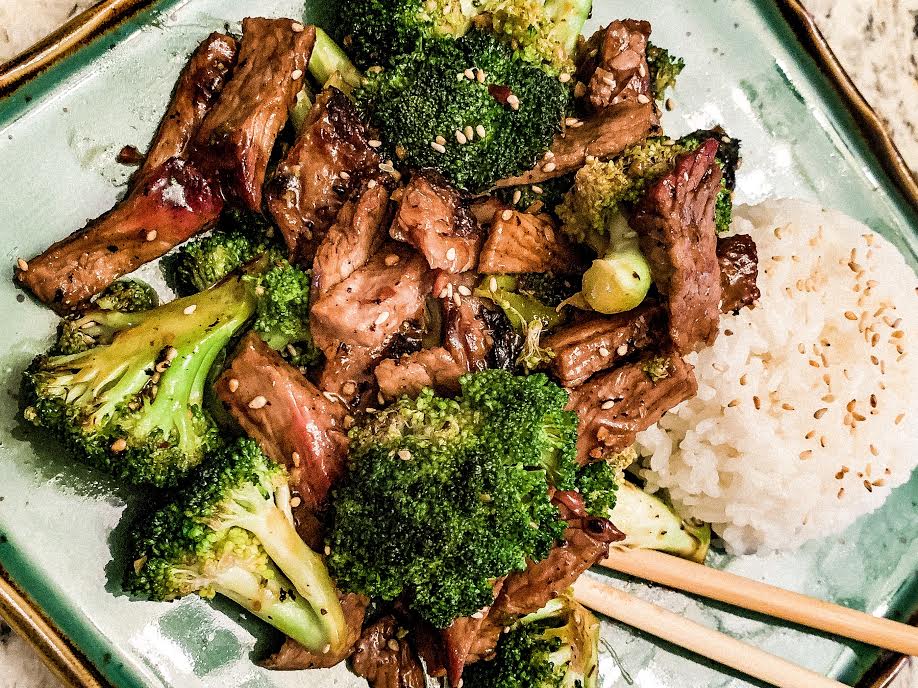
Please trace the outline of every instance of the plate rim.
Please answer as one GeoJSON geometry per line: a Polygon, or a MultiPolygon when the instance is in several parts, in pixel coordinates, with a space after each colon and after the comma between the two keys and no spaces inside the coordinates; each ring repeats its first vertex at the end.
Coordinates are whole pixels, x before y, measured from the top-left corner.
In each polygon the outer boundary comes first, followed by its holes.
{"type": "MultiPolygon", "coordinates": [[[[861,133],[872,146],[872,151],[897,189],[914,209],[918,212],[918,173],[913,173],[889,132],[843,66],[801,0],[772,0],[806,52],[815,62],[855,121],[861,133]]],[[[0,65],[0,99],[10,96],[61,60],[115,29],[140,12],[157,4],[161,0],[101,0],[96,3],[35,44],[0,65]]],[[[0,565],[0,615],[38,654],[42,662],[68,688],[104,688],[109,684],[98,670],[55,624],[35,601],[13,581],[4,568],[0,565]]],[[[906,665],[907,656],[889,654],[878,661],[857,688],[888,688],[906,665]]],[[[911,622],[918,625],[918,616],[911,622]]]]}

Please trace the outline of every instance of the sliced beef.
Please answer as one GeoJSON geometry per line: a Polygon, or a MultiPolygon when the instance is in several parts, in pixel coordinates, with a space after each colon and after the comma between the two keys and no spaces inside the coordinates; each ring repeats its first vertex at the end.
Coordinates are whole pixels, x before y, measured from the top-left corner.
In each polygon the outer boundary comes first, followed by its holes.
{"type": "Polygon", "coordinates": [[[572,390],[568,408],[579,414],[578,461],[583,464],[626,449],[634,443],[636,435],[657,421],[669,410],[697,394],[697,384],[692,367],[675,352],[667,352],[661,357],[626,364],[613,370],[595,376],[582,386],[572,390]],[[665,371],[658,370],[664,365],[665,371]]]}
{"type": "Polygon", "coordinates": [[[364,179],[378,174],[379,156],[369,144],[370,138],[350,98],[336,88],[328,88],[320,94],[297,140],[277,167],[266,189],[267,206],[283,235],[293,259],[301,263],[310,263],[319,244],[352,190],[364,179]]]}
{"type": "Polygon", "coordinates": [[[718,239],[716,252],[720,270],[720,281],[722,294],[721,309],[722,313],[735,313],[745,307],[754,305],[761,295],[757,286],[758,270],[758,258],[756,244],[750,235],[733,235],[718,239]]]}
{"type": "Polygon", "coordinates": [[[25,285],[42,301],[62,313],[76,309],[120,277],[157,258],[207,228],[218,218],[223,206],[219,193],[192,163],[173,157],[162,165],[149,171],[136,182],[128,196],[109,212],[51,247],[15,272],[17,280],[25,285]]]}
{"type": "Polygon", "coordinates": [[[568,273],[576,270],[582,259],[559,230],[554,220],[547,214],[536,215],[512,210],[500,210],[494,214],[488,238],[482,250],[478,271],[483,274],[504,274],[534,272],[568,273]]]}
{"type": "Polygon", "coordinates": [[[416,318],[423,310],[426,297],[432,286],[432,276],[423,257],[405,245],[390,244],[385,246],[365,265],[322,295],[313,305],[311,311],[312,338],[329,359],[334,358],[341,344],[371,351],[381,351],[387,341],[398,332],[405,321],[416,318]],[[396,262],[392,261],[393,254],[400,259],[396,262]]]}
{"type": "Polygon", "coordinates": [[[581,52],[586,57],[578,67],[576,75],[577,81],[586,85],[586,91],[583,100],[592,111],[600,111],[620,103],[634,103],[649,102],[653,99],[650,81],[650,71],[647,59],[647,48],[652,26],[647,22],[628,19],[614,22],[593,34],[581,52]]]}
{"type": "Polygon", "coordinates": [[[390,231],[391,238],[411,244],[424,255],[432,269],[439,269],[451,273],[461,273],[472,269],[476,266],[483,239],[481,230],[459,191],[454,188],[437,172],[429,170],[414,174],[405,190],[395,221],[390,231]]]}
{"type": "Polygon", "coordinates": [[[553,332],[543,340],[542,345],[554,352],[555,356],[551,363],[551,371],[565,387],[576,387],[584,383],[594,374],[613,367],[626,357],[659,343],[665,335],[666,317],[664,309],[656,304],[645,304],[631,311],[610,316],[596,316],[563,327],[553,332]]]}
{"type": "Polygon", "coordinates": [[[519,176],[502,180],[497,183],[497,187],[510,187],[538,183],[574,172],[582,167],[590,156],[602,159],[611,158],[648,137],[660,123],[654,102],[636,103],[623,102],[607,108],[572,126],[568,126],[565,132],[556,136],[551,148],[552,156],[546,158],[535,168],[519,176]]]}
{"type": "Polygon", "coordinates": [[[376,367],[375,376],[380,391],[386,399],[391,400],[404,396],[415,397],[425,388],[429,387],[446,394],[459,392],[458,379],[468,371],[445,347],[435,347],[399,357],[395,359],[385,359],[376,367]]]}
{"type": "MultiPolygon", "coordinates": [[[[319,245],[313,263],[313,276],[314,298],[318,298],[327,291],[347,278],[356,270],[366,264],[384,240],[385,230],[384,225],[389,203],[389,192],[382,184],[374,183],[361,191],[357,198],[347,202],[341,209],[336,220],[319,245]]],[[[393,253],[391,261],[401,260],[393,253]]]]}
{"type": "Polygon", "coordinates": [[[261,665],[271,670],[301,670],[331,668],[345,660],[355,652],[360,639],[367,606],[369,601],[363,596],[348,593],[339,595],[347,627],[346,641],[340,652],[318,654],[311,651],[290,638],[286,639],[280,650],[261,665]]]}
{"type": "Polygon", "coordinates": [[[250,332],[242,341],[230,366],[217,381],[216,394],[244,430],[257,441],[267,456],[288,468],[291,485],[307,510],[316,514],[324,508],[330,488],[344,474],[348,442],[343,430],[343,407],[330,401],[296,369],[287,363],[255,334],[250,332]]]}
{"type": "Polygon", "coordinates": [[[195,51],[181,74],[168,109],[150,145],[140,174],[158,167],[171,158],[182,156],[222,91],[236,59],[238,47],[235,39],[225,34],[213,33],[195,51]]]}
{"type": "Polygon", "coordinates": [[[354,673],[367,680],[371,688],[423,688],[427,685],[425,673],[417,654],[401,631],[399,624],[393,616],[386,616],[366,628],[357,644],[351,660],[354,673]]]}
{"type": "Polygon", "coordinates": [[[372,370],[383,356],[381,350],[339,343],[332,356],[327,358],[320,374],[318,385],[331,398],[345,405],[349,412],[364,408],[370,404],[375,388],[375,381],[372,370]]]}
{"type": "Polygon", "coordinates": [[[261,211],[263,185],[268,164],[277,136],[287,121],[289,111],[302,87],[315,40],[315,27],[304,27],[289,19],[246,18],[242,22],[243,34],[237,65],[216,104],[205,118],[194,144],[195,150],[210,174],[220,179],[225,194],[257,212],[261,211]]]}
{"type": "Polygon", "coordinates": [[[718,334],[721,298],[720,272],[717,255],[717,238],[714,216],[716,199],[721,183],[721,170],[715,159],[719,143],[711,138],[695,151],[678,157],[673,170],[651,186],[630,219],[630,225],[638,234],[641,248],[650,263],[653,280],[659,290],[668,300],[670,338],[678,351],[684,353],[712,343],[718,334]]]}

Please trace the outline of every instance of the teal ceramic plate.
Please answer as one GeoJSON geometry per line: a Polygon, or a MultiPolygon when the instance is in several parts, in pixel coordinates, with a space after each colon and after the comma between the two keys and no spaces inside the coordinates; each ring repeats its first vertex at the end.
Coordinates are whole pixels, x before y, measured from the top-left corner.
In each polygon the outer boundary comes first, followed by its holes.
{"type": "MultiPolygon", "coordinates": [[[[0,102],[0,251],[5,267],[0,267],[0,373],[5,391],[0,403],[0,564],[113,685],[122,686],[240,687],[359,686],[344,668],[325,672],[270,674],[252,663],[278,640],[261,625],[230,607],[215,607],[195,598],[168,605],[127,601],[119,589],[123,552],[122,519],[142,497],[70,462],[59,446],[37,439],[17,418],[18,378],[34,352],[45,349],[55,318],[13,287],[12,267],[18,255],[29,257],[110,207],[122,191],[129,171],[115,163],[115,154],[126,143],[143,148],[153,132],[186,55],[210,30],[233,27],[246,15],[303,17],[302,0],[175,0],[158,2],[114,31],[78,51],[0,102]]],[[[773,195],[811,198],[855,216],[890,238],[918,267],[918,216],[886,175],[837,94],[799,44],[775,5],[764,0],[668,0],[645,4],[640,14],[654,23],[654,40],[684,56],[688,65],[674,97],[677,109],[666,117],[672,134],[721,122],[746,145],[739,185],[741,200],[754,202],[773,195]]],[[[732,559],[714,554],[712,564],[750,577],[881,615],[904,619],[918,607],[918,478],[896,491],[885,506],[838,537],[811,543],[793,554],[732,559]]],[[[637,594],[815,670],[854,684],[879,657],[875,650],[749,616],[679,594],[622,581],[637,594]]],[[[603,624],[602,688],[634,685],[643,688],[736,687],[749,685],[745,680],[617,624],[603,624]]],[[[636,11],[626,0],[598,0],[590,28],[636,11]]],[[[319,8],[311,7],[304,18],[310,20],[319,8]]]]}

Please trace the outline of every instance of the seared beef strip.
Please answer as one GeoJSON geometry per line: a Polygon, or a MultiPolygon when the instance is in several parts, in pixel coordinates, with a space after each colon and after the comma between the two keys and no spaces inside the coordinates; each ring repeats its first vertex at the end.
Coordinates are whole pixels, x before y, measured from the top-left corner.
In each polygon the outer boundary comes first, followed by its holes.
{"type": "Polygon", "coordinates": [[[361,191],[358,197],[346,203],[341,209],[336,220],[318,247],[313,263],[313,299],[319,298],[331,288],[348,278],[353,272],[366,264],[384,240],[385,232],[384,222],[386,218],[389,204],[389,192],[382,184],[374,183],[361,191]]]}
{"type": "Polygon", "coordinates": [[[535,184],[574,172],[584,166],[588,157],[609,159],[647,138],[660,122],[653,102],[637,103],[623,102],[605,109],[585,120],[576,127],[568,126],[565,132],[556,136],[551,148],[553,157],[544,159],[536,168],[519,176],[497,181],[497,187],[508,187],[535,184]]]}
{"type": "Polygon", "coordinates": [[[586,92],[583,100],[592,111],[599,111],[622,102],[648,102],[653,99],[650,82],[650,71],[647,59],[648,40],[651,32],[651,26],[648,22],[628,19],[614,22],[594,34],[580,53],[586,56],[575,74],[578,81],[586,85],[586,92]]]}
{"type": "Polygon", "coordinates": [[[735,313],[747,306],[751,306],[760,298],[760,291],[757,286],[758,268],[757,246],[749,235],[735,235],[718,239],[717,256],[720,269],[720,280],[722,293],[721,312],[726,313],[735,313]]]}
{"type": "Polygon", "coordinates": [[[137,181],[128,196],[109,212],[66,238],[57,242],[16,272],[16,279],[24,284],[42,301],[62,314],[76,309],[120,277],[163,255],[176,246],[204,230],[218,218],[224,204],[219,194],[192,163],[173,158],[162,165],[148,172],[137,181]]]}
{"type": "Polygon", "coordinates": [[[237,56],[238,45],[235,39],[225,34],[213,33],[195,51],[181,74],[168,109],[148,149],[140,175],[163,164],[171,158],[182,156],[223,89],[237,56]]]}
{"type": "Polygon", "coordinates": [[[313,305],[311,311],[311,324],[314,341],[330,360],[334,358],[341,344],[379,352],[388,340],[398,332],[404,322],[415,318],[421,313],[432,283],[432,277],[424,258],[403,244],[390,244],[384,247],[365,265],[326,292],[313,305]]]}
{"type": "Polygon", "coordinates": [[[717,239],[714,217],[716,198],[720,189],[722,174],[715,158],[719,143],[711,138],[695,151],[678,157],[673,170],[651,186],[630,219],[630,225],[638,234],[640,246],[650,265],[654,282],[659,290],[668,300],[670,338],[678,351],[684,353],[712,343],[718,334],[721,297],[720,273],[716,251],[717,239]]]}
{"type": "Polygon", "coordinates": [[[479,272],[483,274],[502,274],[536,272],[566,273],[577,271],[582,259],[562,234],[553,219],[547,214],[536,215],[510,210],[501,210],[494,214],[488,238],[481,253],[479,272]]]}
{"type": "Polygon", "coordinates": [[[357,644],[352,657],[352,668],[357,675],[367,680],[371,688],[424,688],[427,684],[425,674],[419,658],[406,637],[400,637],[400,626],[393,616],[386,616],[366,628],[357,644]]]}
{"type": "Polygon", "coordinates": [[[424,255],[432,269],[440,269],[452,273],[461,273],[472,269],[476,266],[483,238],[481,230],[459,191],[453,188],[438,172],[426,170],[414,174],[404,191],[402,200],[390,233],[393,239],[406,242],[414,246],[424,255]]]}
{"type": "Polygon", "coordinates": [[[242,341],[231,364],[218,380],[215,387],[216,394],[246,433],[257,441],[267,456],[288,468],[291,485],[307,510],[316,514],[323,509],[330,489],[345,470],[348,442],[343,430],[343,407],[326,399],[320,391],[253,333],[249,333],[242,341]]]}
{"type": "Polygon", "coordinates": [[[426,387],[430,387],[442,393],[455,393],[459,391],[458,379],[467,372],[466,368],[458,362],[446,348],[441,346],[402,356],[397,359],[385,359],[376,367],[375,376],[380,392],[388,401],[404,396],[415,397],[426,387]]]}
{"type": "Polygon", "coordinates": [[[296,262],[309,264],[313,259],[316,248],[333,222],[349,194],[362,177],[374,177],[382,160],[369,144],[370,138],[350,98],[337,89],[331,87],[320,94],[297,140],[277,167],[266,189],[267,206],[285,239],[292,258],[296,262]]]}
{"type": "Polygon", "coordinates": [[[366,611],[369,601],[365,597],[351,593],[345,594],[338,593],[347,626],[347,637],[341,651],[334,653],[316,654],[290,638],[286,639],[280,650],[261,665],[271,670],[300,670],[332,668],[349,657],[355,651],[355,647],[360,639],[366,611]]]}
{"type": "Polygon", "coordinates": [[[563,327],[553,332],[542,341],[542,345],[555,353],[550,367],[553,374],[565,387],[576,387],[584,383],[594,374],[617,365],[622,358],[657,344],[665,333],[666,321],[665,310],[660,306],[652,303],[643,305],[631,311],[610,316],[596,316],[563,327]]]}
{"type": "Polygon", "coordinates": [[[665,352],[662,356],[666,366],[666,377],[654,381],[649,372],[649,364],[660,362],[649,360],[634,362],[595,376],[583,385],[571,391],[571,397],[567,408],[579,414],[579,427],[577,450],[579,463],[584,464],[624,450],[634,443],[636,435],[657,421],[669,410],[697,394],[697,384],[692,367],[675,352],[665,352]]]}
{"type": "Polygon", "coordinates": [[[237,65],[213,109],[206,116],[194,144],[195,153],[213,177],[220,180],[224,193],[256,212],[261,212],[262,189],[269,160],[277,137],[287,121],[289,111],[302,87],[315,40],[315,27],[305,27],[289,19],[245,18],[242,24],[243,34],[237,65]]]}

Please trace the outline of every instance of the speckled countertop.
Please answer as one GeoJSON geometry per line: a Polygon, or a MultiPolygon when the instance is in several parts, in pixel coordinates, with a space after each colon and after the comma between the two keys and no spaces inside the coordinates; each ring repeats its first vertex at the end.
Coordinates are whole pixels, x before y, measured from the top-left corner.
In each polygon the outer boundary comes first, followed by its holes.
{"type": "MultiPolygon", "coordinates": [[[[918,173],[918,0],[808,0],[806,4],[834,50],[861,90],[888,126],[912,170],[918,173]]],[[[93,3],[89,0],[0,0],[0,61],[4,60],[80,10],[93,3]],[[37,22],[35,16],[47,14],[47,22],[37,22]]],[[[59,688],[59,684],[41,664],[34,653],[4,625],[0,624],[0,688],[59,688]]],[[[892,688],[918,688],[918,659],[915,665],[904,673],[892,688]]]]}

